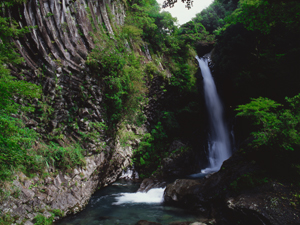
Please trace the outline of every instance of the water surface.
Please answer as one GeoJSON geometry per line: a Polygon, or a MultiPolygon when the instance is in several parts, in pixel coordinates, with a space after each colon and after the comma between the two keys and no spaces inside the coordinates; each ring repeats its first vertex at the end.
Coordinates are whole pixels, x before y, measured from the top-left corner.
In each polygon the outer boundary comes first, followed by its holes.
{"type": "Polygon", "coordinates": [[[200,216],[179,208],[177,208],[163,205],[162,198],[164,189],[152,189],[147,193],[135,193],[139,187],[139,183],[124,180],[120,180],[96,192],[91,198],[86,208],[81,212],[75,215],[69,216],[55,223],[57,225],[113,225],[117,224],[124,225],[133,225],[140,220],[146,220],[160,223],[164,225],[168,225],[172,222],[183,221],[189,221],[193,222],[203,220],[200,216]]]}

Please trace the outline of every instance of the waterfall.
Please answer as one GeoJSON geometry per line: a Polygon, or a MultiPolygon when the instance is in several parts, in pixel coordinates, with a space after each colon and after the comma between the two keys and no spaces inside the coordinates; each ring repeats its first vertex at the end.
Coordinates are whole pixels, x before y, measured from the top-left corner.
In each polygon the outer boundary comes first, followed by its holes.
{"type": "Polygon", "coordinates": [[[229,135],[228,131],[223,118],[223,108],[219,97],[216,88],[211,72],[208,65],[208,58],[200,58],[196,55],[202,74],[203,78],[204,90],[205,101],[209,116],[210,126],[210,136],[208,141],[209,159],[210,166],[200,172],[204,173],[208,173],[218,171],[221,167],[222,163],[231,156],[231,149],[229,135]]]}

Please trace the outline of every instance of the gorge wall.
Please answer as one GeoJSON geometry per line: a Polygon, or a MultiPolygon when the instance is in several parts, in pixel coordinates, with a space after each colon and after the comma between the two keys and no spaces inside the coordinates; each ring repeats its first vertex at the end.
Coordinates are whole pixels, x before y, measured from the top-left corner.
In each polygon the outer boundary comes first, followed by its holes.
{"type": "MultiPolygon", "coordinates": [[[[36,128],[39,133],[45,134],[51,132],[58,132],[58,127],[63,133],[67,127],[62,127],[62,123],[68,124],[68,131],[64,132],[72,139],[77,140],[80,136],[76,130],[76,122],[70,125],[68,118],[72,112],[77,118],[77,124],[80,130],[85,131],[90,129],[88,125],[91,122],[103,122],[103,115],[105,112],[101,105],[103,98],[102,83],[89,70],[85,63],[88,56],[89,52],[95,45],[91,35],[94,30],[105,32],[103,26],[105,26],[110,35],[113,36],[113,31],[112,26],[118,26],[124,23],[125,12],[123,4],[116,1],[57,1],[53,0],[47,1],[30,1],[21,6],[16,6],[7,12],[18,21],[21,27],[28,26],[34,27],[31,32],[27,34],[22,38],[15,40],[16,45],[20,53],[24,57],[25,61],[19,68],[12,68],[12,74],[27,81],[42,84],[45,100],[49,106],[53,108],[55,113],[47,116],[51,118],[49,122],[45,121],[45,126],[37,129],[37,124],[41,121],[28,121],[27,123],[36,128]],[[109,8],[111,17],[110,19],[107,10],[109,8]]],[[[88,147],[92,150],[96,150],[100,143],[94,143],[88,147]]]]}
{"type": "MultiPolygon", "coordinates": [[[[34,83],[42,86],[43,93],[42,100],[15,98],[16,102],[26,105],[30,104],[37,109],[35,113],[14,116],[23,119],[28,127],[37,131],[41,136],[40,141],[35,143],[35,147],[39,147],[44,140],[54,141],[61,146],[67,146],[71,144],[80,142],[86,150],[85,157],[86,166],[70,169],[66,172],[60,171],[51,166],[46,168],[47,177],[36,174],[33,179],[21,173],[17,174],[14,181],[6,187],[9,194],[1,198],[0,216],[8,215],[18,224],[32,224],[35,217],[39,214],[49,218],[54,209],[60,209],[62,214],[58,213],[55,217],[77,212],[83,208],[96,189],[107,185],[115,181],[124,168],[130,165],[132,154],[132,146],[121,146],[119,141],[112,135],[106,134],[103,128],[90,125],[97,123],[105,125],[106,110],[103,106],[104,90],[103,84],[99,78],[91,72],[86,63],[89,53],[95,46],[94,35],[105,35],[114,40],[114,31],[124,24],[125,16],[125,7],[123,2],[106,0],[29,0],[25,3],[12,7],[6,11],[7,16],[15,19],[21,27],[27,26],[32,27],[32,31],[21,38],[13,40],[20,54],[25,60],[20,66],[9,65],[12,75],[19,79],[34,83]],[[83,141],[84,138],[92,134],[93,138],[83,141]]],[[[144,132],[143,128],[138,129],[128,126],[124,129],[135,134],[140,134],[144,132]]],[[[140,54],[146,58],[143,52],[139,50],[140,54]]]]}

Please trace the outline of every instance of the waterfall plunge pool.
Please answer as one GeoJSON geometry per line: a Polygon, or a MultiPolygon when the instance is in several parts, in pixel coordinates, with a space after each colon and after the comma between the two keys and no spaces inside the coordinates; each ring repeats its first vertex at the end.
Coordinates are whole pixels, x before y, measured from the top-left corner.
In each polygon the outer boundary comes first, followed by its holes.
{"type": "Polygon", "coordinates": [[[77,214],[68,216],[56,222],[55,225],[114,225],[118,224],[123,225],[133,225],[141,220],[145,220],[162,224],[167,225],[173,222],[186,221],[194,222],[197,221],[202,221],[206,219],[196,214],[183,209],[164,205],[163,202],[163,196],[164,188],[155,188],[148,191],[147,193],[137,192],[140,184],[135,182],[121,179],[112,184],[97,191],[91,198],[85,209],[77,214]]]}

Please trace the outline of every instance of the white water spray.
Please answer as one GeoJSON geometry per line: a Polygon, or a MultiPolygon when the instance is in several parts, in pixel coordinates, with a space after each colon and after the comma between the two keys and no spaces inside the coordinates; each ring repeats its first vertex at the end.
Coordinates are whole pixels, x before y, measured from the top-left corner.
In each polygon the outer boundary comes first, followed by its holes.
{"type": "Polygon", "coordinates": [[[225,125],[223,118],[223,108],[219,97],[217,93],[216,87],[208,65],[208,58],[200,58],[196,56],[202,73],[204,86],[204,91],[206,106],[208,111],[211,128],[210,132],[210,139],[208,143],[209,157],[209,167],[201,171],[203,173],[209,173],[218,171],[221,167],[223,162],[231,156],[231,149],[228,130],[225,125]]]}
{"type": "Polygon", "coordinates": [[[120,196],[116,197],[117,202],[113,203],[114,205],[118,205],[128,203],[146,203],[151,204],[156,203],[162,203],[163,201],[163,196],[165,188],[154,188],[146,192],[126,193],[121,193],[120,196]]]}

